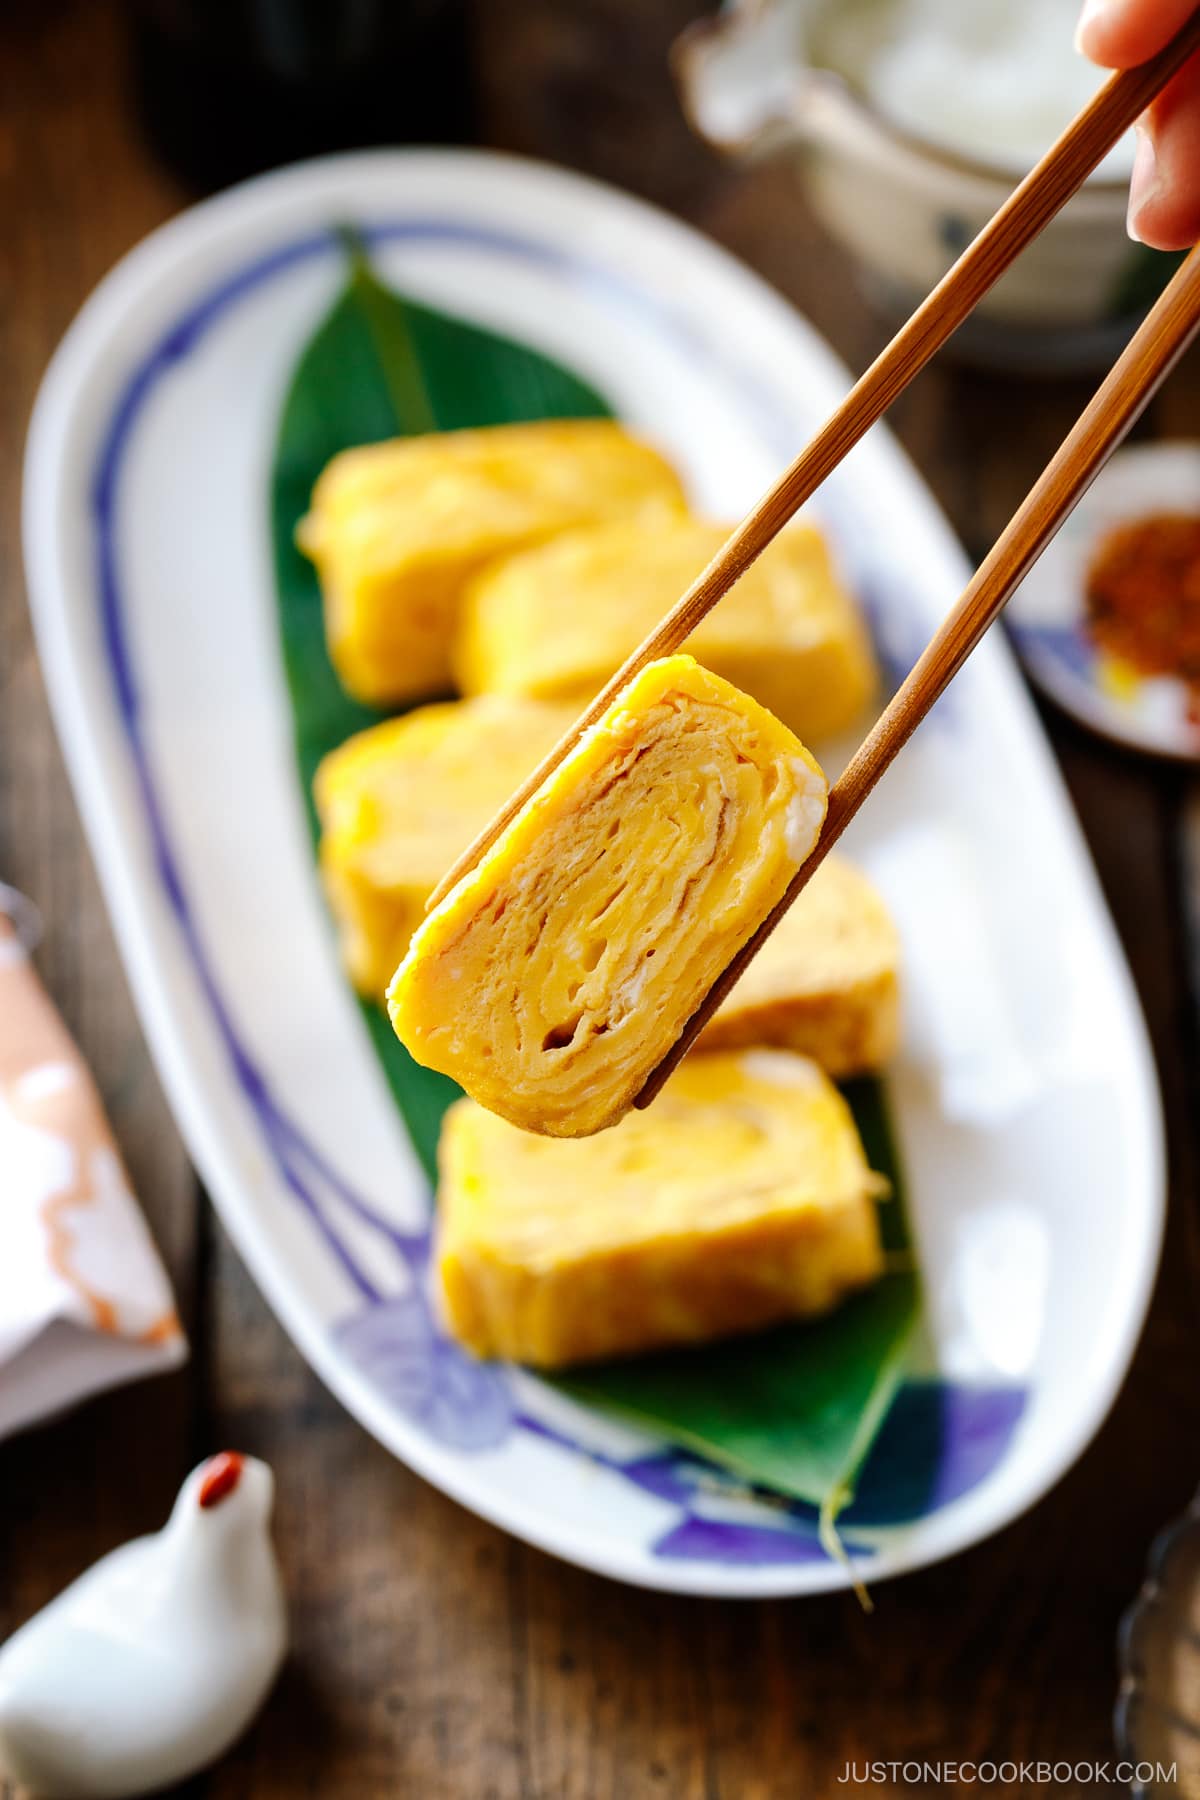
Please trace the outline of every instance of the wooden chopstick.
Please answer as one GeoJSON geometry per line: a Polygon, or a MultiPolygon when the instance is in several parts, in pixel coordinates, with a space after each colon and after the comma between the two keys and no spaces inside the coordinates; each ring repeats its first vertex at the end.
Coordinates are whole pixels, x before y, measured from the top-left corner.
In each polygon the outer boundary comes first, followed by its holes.
{"type": "Polygon", "coordinates": [[[474,865],[626,684],[650,662],[675,651],[961,323],[1009,265],[1055,215],[1181,65],[1200,45],[1200,9],[1198,5],[1170,43],[1145,65],[1112,76],[1003,205],[857,383],[807,447],[734,531],[704,572],[611,679],[511,799],[443,876],[425,905],[429,911],[474,865]]]}
{"type": "Polygon", "coordinates": [[[634,1104],[641,1109],[650,1103],[847,826],[877,782],[937,700],[1200,329],[1200,246],[1192,250],[956,603],[830,793],[827,815],[816,847],[768,918],[722,973],[670,1051],[648,1079],[634,1104]]]}

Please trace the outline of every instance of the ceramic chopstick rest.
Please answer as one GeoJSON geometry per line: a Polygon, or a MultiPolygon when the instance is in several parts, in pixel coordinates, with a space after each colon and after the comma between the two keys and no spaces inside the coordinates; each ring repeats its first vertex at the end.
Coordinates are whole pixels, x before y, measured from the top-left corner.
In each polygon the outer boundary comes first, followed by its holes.
{"type": "Polygon", "coordinates": [[[170,1287],[133,1194],[91,1076],[29,959],[28,903],[0,884],[0,1192],[0,1438],[106,1387],[174,1366],[187,1354],[170,1287]]]}
{"type": "Polygon", "coordinates": [[[215,1760],[241,1735],[259,1709],[277,1675],[286,1650],[286,1619],[281,1581],[269,1533],[274,1484],[270,1468],[254,1459],[224,1452],[189,1474],[163,1531],[128,1543],[96,1563],[0,1648],[0,1774],[49,1800],[138,1795],[171,1785],[215,1760]]]}

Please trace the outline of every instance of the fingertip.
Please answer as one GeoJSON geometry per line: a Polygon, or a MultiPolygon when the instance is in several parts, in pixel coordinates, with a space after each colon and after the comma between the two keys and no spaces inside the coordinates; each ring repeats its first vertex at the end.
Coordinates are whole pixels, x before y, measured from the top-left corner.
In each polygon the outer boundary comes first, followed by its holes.
{"type": "Polygon", "coordinates": [[[1151,213],[1161,185],[1155,141],[1145,122],[1139,121],[1135,127],[1136,139],[1136,150],[1131,176],[1126,225],[1128,236],[1136,243],[1145,243],[1143,214],[1150,208],[1151,213]]]}
{"type": "Polygon", "coordinates": [[[1085,0],[1076,30],[1075,43],[1078,51],[1099,66],[1112,69],[1135,67],[1157,54],[1182,27],[1193,11],[1194,0],[1159,0],[1157,5],[1149,7],[1136,0],[1085,0]]]}
{"type": "Polygon", "coordinates": [[[1168,192],[1152,195],[1135,212],[1131,206],[1127,230],[1132,241],[1158,251],[1175,252],[1188,249],[1200,239],[1200,204],[1184,200],[1168,192]]]}
{"type": "Polygon", "coordinates": [[[1109,60],[1109,39],[1111,34],[1105,17],[1107,10],[1103,0],[1085,0],[1074,33],[1074,47],[1077,53],[1103,67],[1117,66],[1109,60]]]}
{"type": "Polygon", "coordinates": [[[1188,248],[1200,238],[1200,56],[1191,60],[1152,105],[1137,128],[1138,146],[1131,184],[1128,223],[1130,235],[1153,248],[1173,251],[1188,248]]]}

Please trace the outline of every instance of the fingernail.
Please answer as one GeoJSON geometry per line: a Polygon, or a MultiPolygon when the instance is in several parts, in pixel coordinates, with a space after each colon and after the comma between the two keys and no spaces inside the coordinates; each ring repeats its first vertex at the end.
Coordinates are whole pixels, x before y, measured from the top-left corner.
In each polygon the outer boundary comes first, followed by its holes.
{"type": "Polygon", "coordinates": [[[1127,234],[1136,243],[1144,242],[1138,228],[1138,220],[1147,203],[1153,199],[1159,185],[1159,178],[1156,151],[1152,137],[1143,125],[1139,124],[1135,126],[1136,148],[1130,186],[1130,195],[1127,214],[1127,234]]]}
{"type": "Polygon", "coordinates": [[[1082,8],[1075,32],[1074,45],[1077,52],[1086,55],[1083,45],[1085,35],[1092,25],[1114,9],[1115,0],[1085,0],[1082,8]]]}

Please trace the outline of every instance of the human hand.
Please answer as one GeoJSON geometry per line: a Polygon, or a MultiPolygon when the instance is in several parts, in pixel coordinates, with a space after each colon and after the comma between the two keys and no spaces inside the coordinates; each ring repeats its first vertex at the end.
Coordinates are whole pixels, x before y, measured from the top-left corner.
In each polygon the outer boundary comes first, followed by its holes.
{"type": "MultiPolygon", "coordinates": [[[[1181,249],[1200,240],[1200,58],[1194,56],[1155,99],[1137,124],[1137,148],[1131,183],[1127,226],[1131,237],[1159,249],[1181,249]]],[[[1105,68],[1137,67],[1160,50],[1193,12],[1197,0],[1085,0],[1077,34],[1077,45],[1084,55],[1105,68]]]]}

